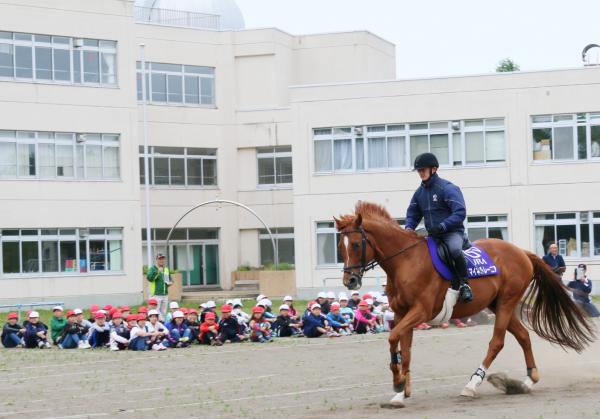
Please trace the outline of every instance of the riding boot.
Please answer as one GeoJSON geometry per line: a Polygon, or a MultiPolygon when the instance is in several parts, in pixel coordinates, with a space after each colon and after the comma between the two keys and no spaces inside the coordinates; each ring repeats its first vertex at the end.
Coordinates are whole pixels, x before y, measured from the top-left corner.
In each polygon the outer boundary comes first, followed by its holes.
{"type": "Polygon", "coordinates": [[[467,302],[471,301],[473,298],[473,294],[471,289],[467,281],[467,266],[465,258],[462,255],[454,260],[454,264],[456,269],[456,273],[458,281],[454,282],[453,280],[453,289],[456,282],[458,283],[459,297],[462,301],[467,302]]]}

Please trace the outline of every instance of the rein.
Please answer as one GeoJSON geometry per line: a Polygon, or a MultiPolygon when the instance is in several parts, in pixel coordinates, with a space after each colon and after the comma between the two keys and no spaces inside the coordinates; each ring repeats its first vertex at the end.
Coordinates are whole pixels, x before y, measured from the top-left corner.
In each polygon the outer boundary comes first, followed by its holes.
{"type": "Polygon", "coordinates": [[[346,273],[352,273],[352,269],[360,269],[360,276],[362,276],[365,272],[375,268],[377,266],[405,252],[421,243],[421,240],[417,241],[378,261],[374,259],[366,263],[366,249],[368,244],[373,249],[376,254],[379,253],[373,245],[366,235],[367,232],[361,225],[358,229],[340,232],[341,235],[347,235],[351,233],[360,233],[362,245],[361,254],[361,263],[357,265],[349,266],[343,268],[342,271],[346,273]]]}

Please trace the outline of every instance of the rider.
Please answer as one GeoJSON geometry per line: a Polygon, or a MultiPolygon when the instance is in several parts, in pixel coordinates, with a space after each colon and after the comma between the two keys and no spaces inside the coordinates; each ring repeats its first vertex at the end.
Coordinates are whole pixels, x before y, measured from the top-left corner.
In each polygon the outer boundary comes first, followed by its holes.
{"type": "Polygon", "coordinates": [[[467,282],[467,264],[462,252],[463,244],[465,240],[465,231],[463,223],[466,216],[466,207],[461,190],[454,184],[439,177],[437,173],[439,166],[436,156],[431,153],[423,153],[415,157],[414,168],[418,173],[422,181],[420,186],[415,192],[407,210],[406,225],[406,230],[414,230],[423,217],[429,235],[445,243],[454,262],[455,277],[451,285],[453,290],[458,290],[461,300],[468,302],[472,300],[473,294],[467,282]]]}

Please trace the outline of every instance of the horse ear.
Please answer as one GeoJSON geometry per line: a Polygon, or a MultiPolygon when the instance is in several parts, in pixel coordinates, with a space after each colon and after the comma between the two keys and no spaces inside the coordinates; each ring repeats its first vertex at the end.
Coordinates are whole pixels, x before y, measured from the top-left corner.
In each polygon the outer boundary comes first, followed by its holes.
{"type": "Polygon", "coordinates": [[[362,215],[360,214],[359,213],[356,217],[355,221],[356,227],[360,227],[362,223],[362,215]]]}
{"type": "Polygon", "coordinates": [[[337,218],[334,216],[333,215],[334,222],[335,220],[336,228],[338,231],[341,230],[341,221],[337,218]]]}

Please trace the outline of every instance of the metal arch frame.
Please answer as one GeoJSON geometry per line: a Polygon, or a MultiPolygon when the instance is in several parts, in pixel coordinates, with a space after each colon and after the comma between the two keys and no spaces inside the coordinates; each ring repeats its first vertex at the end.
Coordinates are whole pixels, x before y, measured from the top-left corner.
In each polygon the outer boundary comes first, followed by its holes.
{"type": "MultiPolygon", "coordinates": [[[[266,229],[270,237],[274,254],[275,270],[277,270],[279,262],[277,248],[274,237],[270,229],[262,218],[253,210],[247,206],[236,201],[221,199],[213,199],[215,200],[206,201],[199,204],[186,211],[177,221],[170,230],[166,239],[166,251],[167,267],[171,269],[169,253],[169,246],[172,233],[182,220],[191,213],[201,207],[212,204],[230,204],[245,209],[257,218],[266,229]]],[[[152,248],[147,250],[151,252],[152,248]]]]}

